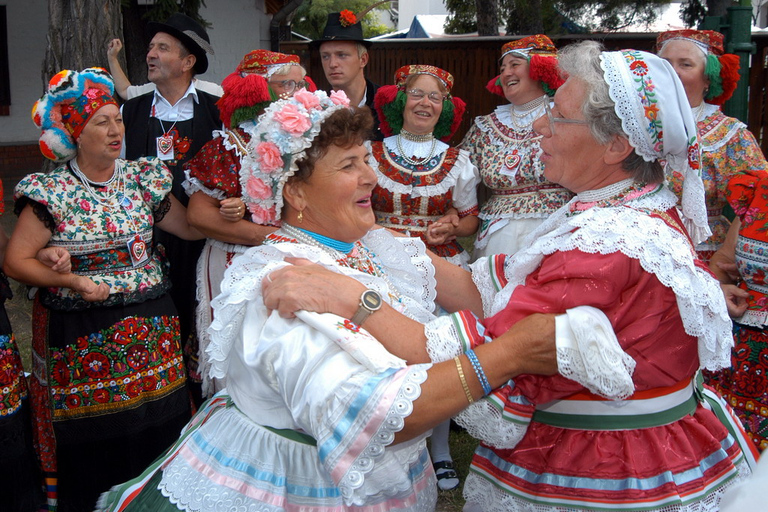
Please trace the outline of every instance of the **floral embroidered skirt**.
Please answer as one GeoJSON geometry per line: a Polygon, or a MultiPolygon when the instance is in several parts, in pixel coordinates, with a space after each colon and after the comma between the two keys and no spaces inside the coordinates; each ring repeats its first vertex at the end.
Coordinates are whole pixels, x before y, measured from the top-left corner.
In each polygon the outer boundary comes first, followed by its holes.
{"type": "Polygon", "coordinates": [[[36,299],[33,309],[33,345],[34,375],[30,383],[37,447],[48,486],[48,510],[69,511],[92,510],[100,493],[140,472],[174,442],[191,415],[190,402],[179,336],[179,322],[170,296],[164,295],[141,303],[72,311],[63,311],[46,308],[36,299]]]}
{"type": "Polygon", "coordinates": [[[26,381],[22,367],[20,356],[4,306],[0,303],[0,503],[2,510],[17,511],[35,511],[40,504],[41,481],[33,446],[26,381]]]}
{"type": "Polygon", "coordinates": [[[732,352],[732,367],[710,375],[709,382],[727,402],[741,420],[747,434],[760,452],[765,451],[768,447],[768,334],[763,330],[734,323],[734,337],[735,345],[732,352]]]}

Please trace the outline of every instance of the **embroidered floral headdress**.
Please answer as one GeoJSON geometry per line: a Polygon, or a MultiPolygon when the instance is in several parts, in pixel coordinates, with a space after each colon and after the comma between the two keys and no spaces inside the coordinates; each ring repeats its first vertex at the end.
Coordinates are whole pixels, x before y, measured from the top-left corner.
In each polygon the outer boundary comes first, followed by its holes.
{"type": "Polygon", "coordinates": [[[81,72],[70,70],[63,70],[52,77],[48,84],[47,91],[32,107],[32,120],[42,131],[39,141],[39,148],[45,157],[56,162],[68,161],[77,155],[77,139],[91,116],[103,106],[116,103],[113,97],[114,87],[111,76],[104,68],[86,68],[81,72]]]}
{"type": "Polygon", "coordinates": [[[291,98],[277,101],[269,105],[259,119],[247,147],[247,154],[241,161],[240,180],[243,192],[243,199],[252,215],[253,223],[278,226],[283,205],[282,191],[285,183],[298,169],[296,162],[306,156],[306,151],[320,131],[323,122],[335,111],[349,107],[349,100],[343,91],[334,91],[329,95],[322,91],[311,92],[299,89],[291,98]]]}
{"type": "MultiPolygon", "coordinates": [[[[500,63],[506,55],[511,54],[517,57],[526,59],[529,63],[529,77],[541,83],[547,95],[552,96],[564,81],[560,76],[557,67],[557,50],[550,38],[542,34],[536,34],[505,43],[501,50],[500,63]]],[[[492,93],[503,97],[504,93],[500,81],[500,74],[489,81],[485,88],[492,93]]]]}
{"type": "Polygon", "coordinates": [[[661,53],[663,48],[671,40],[684,40],[692,43],[703,52],[706,62],[704,73],[709,82],[709,86],[705,96],[706,102],[722,106],[733,94],[737,87],[739,79],[740,60],[737,55],[725,53],[723,44],[724,38],[723,34],[710,30],[701,30],[686,29],[663,32],[658,35],[656,42],[657,53],[661,53]]]}
{"type": "Polygon", "coordinates": [[[700,159],[696,125],[683,86],[671,65],[660,57],[649,53],[635,50],[625,50],[616,52],[602,52],[601,64],[611,97],[615,103],[615,109],[631,144],[646,161],[666,160],[666,174],[677,171],[684,176],[682,210],[688,232],[697,244],[710,236],[704,198],[704,189],[700,174],[700,159]]]}

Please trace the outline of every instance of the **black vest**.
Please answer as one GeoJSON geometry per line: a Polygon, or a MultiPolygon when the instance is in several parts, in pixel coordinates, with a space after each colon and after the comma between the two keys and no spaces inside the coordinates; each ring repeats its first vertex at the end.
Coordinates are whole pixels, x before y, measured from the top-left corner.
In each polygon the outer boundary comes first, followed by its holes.
{"type": "MultiPolygon", "coordinates": [[[[176,122],[176,127],[182,135],[190,139],[188,148],[180,159],[164,161],[173,174],[173,194],[186,206],[188,199],[183,191],[182,184],[185,178],[183,173],[182,164],[196,155],[205,143],[212,139],[212,132],[222,128],[216,103],[219,98],[203,91],[197,90],[198,102],[194,102],[194,112],[192,120],[176,122]]],[[[133,160],[145,156],[157,156],[156,138],[162,135],[159,120],[150,116],[154,95],[153,91],[127,101],[122,110],[125,129],[126,159],[133,160]]],[[[163,126],[170,131],[171,123],[165,121],[163,126]]]]}

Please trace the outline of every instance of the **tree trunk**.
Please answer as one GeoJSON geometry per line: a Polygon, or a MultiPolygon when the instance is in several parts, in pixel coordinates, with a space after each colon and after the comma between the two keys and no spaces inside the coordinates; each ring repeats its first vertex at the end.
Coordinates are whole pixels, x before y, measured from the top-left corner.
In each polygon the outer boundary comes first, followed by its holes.
{"type": "Polygon", "coordinates": [[[42,70],[44,88],[52,76],[63,69],[81,70],[88,67],[100,66],[107,68],[106,50],[109,39],[122,36],[122,15],[120,9],[120,0],[49,0],[48,43],[42,70]]]}
{"type": "Polygon", "coordinates": [[[477,17],[478,36],[499,36],[498,0],[475,0],[477,17]]]}

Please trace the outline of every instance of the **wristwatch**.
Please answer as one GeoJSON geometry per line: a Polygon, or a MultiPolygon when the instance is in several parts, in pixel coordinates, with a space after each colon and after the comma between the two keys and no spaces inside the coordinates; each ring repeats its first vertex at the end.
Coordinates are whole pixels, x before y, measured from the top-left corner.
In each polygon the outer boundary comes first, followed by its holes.
{"type": "Polygon", "coordinates": [[[358,326],[362,326],[363,322],[372,314],[380,309],[382,305],[382,299],[379,293],[371,289],[367,289],[361,296],[358,310],[350,320],[358,326]]]}

